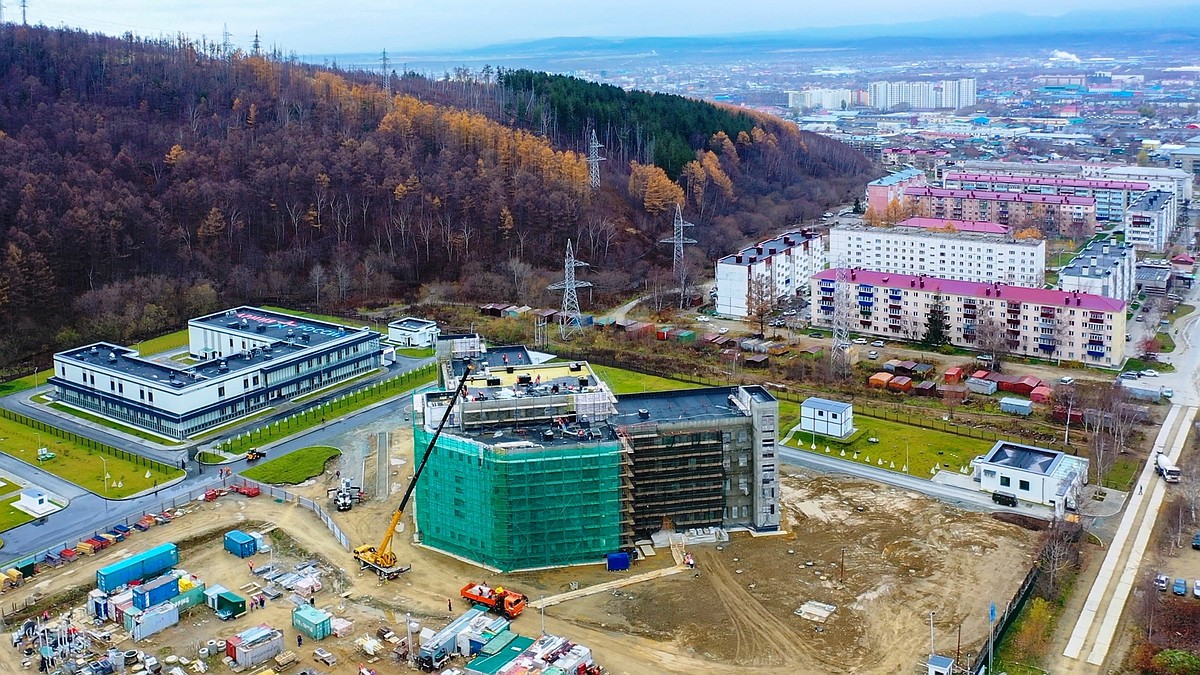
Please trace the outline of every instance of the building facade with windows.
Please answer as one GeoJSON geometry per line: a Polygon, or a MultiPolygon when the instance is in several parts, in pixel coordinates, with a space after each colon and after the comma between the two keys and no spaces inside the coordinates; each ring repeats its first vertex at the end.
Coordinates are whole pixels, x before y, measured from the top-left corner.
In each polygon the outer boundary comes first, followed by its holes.
{"type": "Polygon", "coordinates": [[[949,151],[936,149],[900,147],[901,148],[884,148],[882,152],[882,164],[891,170],[900,170],[906,168],[916,168],[924,172],[928,178],[935,178],[938,174],[940,168],[949,158],[949,151]]]}
{"type": "MultiPolygon", "coordinates": [[[[949,342],[957,346],[979,349],[982,341],[989,350],[1000,344],[1010,354],[1050,359],[1064,359],[1106,368],[1118,367],[1125,361],[1126,301],[1092,294],[1063,291],[852,269],[848,271],[854,305],[850,310],[850,329],[863,334],[918,341],[925,335],[931,311],[942,311],[947,319],[949,342]]],[[[812,278],[811,324],[821,327],[833,326],[837,269],[829,269],[812,278]]]]}
{"type": "Polygon", "coordinates": [[[746,248],[736,254],[720,258],[716,264],[716,312],[723,316],[742,319],[749,316],[754,300],[755,284],[762,283],[761,290],[770,302],[797,297],[808,292],[808,278],[827,267],[827,257],[823,238],[807,230],[789,232],[746,248]]]}
{"type": "Polygon", "coordinates": [[[238,419],[303,394],[353,378],[379,367],[381,353],[380,334],[365,327],[350,327],[253,307],[239,307],[188,321],[190,363],[168,359],[150,360],[132,349],[103,342],[57,353],[54,357],[54,376],[49,379],[58,401],[173,439],[182,439],[238,419]]]}
{"type": "Polygon", "coordinates": [[[1125,220],[1125,229],[1126,241],[1133,245],[1137,250],[1158,253],[1164,252],[1172,234],[1176,227],[1178,218],[1178,205],[1172,194],[1164,191],[1149,191],[1142,194],[1140,198],[1127,209],[1125,220]]]}
{"type": "Polygon", "coordinates": [[[911,187],[922,187],[926,185],[926,175],[922,170],[915,168],[907,168],[895,172],[881,178],[868,183],[866,191],[866,208],[880,215],[886,213],[890,205],[894,202],[903,205],[905,190],[911,187]]]}
{"type": "Polygon", "coordinates": [[[879,81],[871,82],[868,87],[868,100],[871,107],[884,111],[903,105],[919,110],[955,109],[977,105],[976,78],[960,78],[951,80],[923,81],[879,81]]]}
{"type": "Polygon", "coordinates": [[[1058,289],[1093,294],[1128,301],[1132,301],[1136,288],[1136,252],[1132,244],[1107,239],[1092,242],[1058,272],[1058,289]]]}
{"type": "Polygon", "coordinates": [[[904,190],[905,205],[914,215],[926,217],[995,222],[1017,229],[1036,228],[1046,236],[1068,236],[1074,233],[1093,235],[1096,228],[1096,200],[1092,197],[1082,197],[924,187],[909,187],[904,190]]]}
{"type": "Polygon", "coordinates": [[[1045,280],[1046,243],[1040,239],[1015,239],[1007,235],[983,233],[970,231],[974,224],[950,220],[933,222],[941,225],[940,229],[924,227],[926,219],[909,219],[889,228],[850,224],[831,227],[829,258],[847,267],[893,273],[920,274],[951,279],[985,282],[1000,281],[1011,285],[1041,287],[1045,280]],[[914,221],[916,226],[907,226],[914,221]]]}
{"type": "MultiPolygon", "coordinates": [[[[504,571],[600,562],[605,554],[630,547],[670,522],[677,530],[712,527],[776,531],[781,524],[778,447],[778,401],[760,386],[721,387],[616,396],[585,362],[506,365],[503,354],[486,349],[463,352],[441,366],[452,387],[466,377],[466,397],[452,410],[416,491],[415,520],[422,544],[504,571]],[[476,367],[468,372],[465,359],[471,359],[476,367]]],[[[444,388],[414,395],[414,444],[421,449],[431,442],[454,391],[444,388]]]]}
{"type": "Polygon", "coordinates": [[[1093,197],[1096,201],[1096,220],[1104,222],[1121,222],[1128,207],[1143,193],[1152,188],[1150,184],[1140,181],[1048,176],[1040,175],[1012,175],[1004,174],[945,171],[943,179],[943,188],[966,190],[978,190],[1081,197],[1093,197]]]}
{"type": "Polygon", "coordinates": [[[1014,496],[1017,500],[1050,506],[1060,518],[1066,510],[1077,510],[1083,488],[1088,482],[1089,459],[1034,446],[999,440],[986,455],[972,462],[975,479],[979,481],[981,492],[1002,493],[1014,496]]]}

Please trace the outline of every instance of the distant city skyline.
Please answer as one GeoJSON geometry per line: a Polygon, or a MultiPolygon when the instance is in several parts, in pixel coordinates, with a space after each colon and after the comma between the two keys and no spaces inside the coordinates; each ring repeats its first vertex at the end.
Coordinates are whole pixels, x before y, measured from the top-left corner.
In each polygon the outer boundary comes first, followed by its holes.
{"type": "MultiPolygon", "coordinates": [[[[329,14],[330,4],[308,0],[268,3],[232,2],[228,0],[114,0],[102,4],[89,0],[28,0],[28,23],[75,27],[116,36],[130,31],[145,37],[183,35],[220,42],[227,26],[233,45],[248,49],[257,31],[264,47],[277,46],[287,53],[330,54],[386,50],[398,54],[465,49],[504,43],[558,37],[673,37],[719,35],[863,25],[892,25],[948,18],[967,18],[999,13],[1053,16],[1076,10],[1094,11],[1128,9],[1126,0],[982,0],[967,4],[950,0],[929,0],[918,4],[898,5],[890,0],[847,0],[818,6],[793,0],[765,0],[744,11],[727,3],[708,0],[646,2],[622,0],[577,5],[556,0],[513,0],[503,3],[483,3],[460,0],[367,0],[337,5],[337,14],[329,14]]],[[[1139,10],[1195,5],[1185,0],[1144,0],[1137,5],[1139,10]]],[[[1,0],[4,22],[21,21],[20,0],[1,0]]]]}

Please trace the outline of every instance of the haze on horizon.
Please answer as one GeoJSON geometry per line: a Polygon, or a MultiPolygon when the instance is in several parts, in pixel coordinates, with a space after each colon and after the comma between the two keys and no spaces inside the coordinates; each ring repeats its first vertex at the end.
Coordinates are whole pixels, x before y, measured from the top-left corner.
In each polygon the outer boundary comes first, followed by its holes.
{"type": "MultiPolygon", "coordinates": [[[[510,0],[501,4],[471,0],[360,0],[339,5],[337,13],[329,13],[329,3],[307,0],[263,3],[223,0],[116,0],[100,3],[90,0],[28,0],[28,23],[74,27],[116,36],[128,32],[148,37],[182,35],[219,42],[226,25],[233,45],[248,49],[257,31],[265,48],[275,44],[286,53],[317,54],[361,53],[383,50],[398,54],[451,50],[554,37],[673,37],[735,34],[838,26],[902,24],[944,18],[966,18],[1002,12],[1054,17],[1073,10],[1129,9],[1128,0],[979,0],[973,3],[945,0],[899,5],[892,0],[853,0],[817,5],[809,0],[761,0],[748,11],[730,11],[729,2],[710,0],[677,1],[612,0],[576,6],[556,0],[510,0]]],[[[19,0],[1,0],[5,22],[20,22],[19,0]]],[[[1174,7],[1189,3],[1179,0],[1141,0],[1138,9],[1174,7]]]]}

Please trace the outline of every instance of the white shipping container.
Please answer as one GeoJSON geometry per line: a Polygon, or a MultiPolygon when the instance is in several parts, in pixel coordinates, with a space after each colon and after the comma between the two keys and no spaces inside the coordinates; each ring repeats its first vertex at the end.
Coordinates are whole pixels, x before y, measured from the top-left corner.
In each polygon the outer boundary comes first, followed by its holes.
{"type": "Polygon", "coordinates": [[[258,640],[251,644],[240,644],[235,647],[235,660],[240,667],[250,667],[268,661],[283,651],[283,636],[281,632],[275,630],[269,638],[258,640]]]}
{"type": "Polygon", "coordinates": [[[168,602],[153,607],[140,613],[135,619],[131,631],[131,637],[135,642],[155,634],[178,623],[179,619],[178,606],[168,602]]]}

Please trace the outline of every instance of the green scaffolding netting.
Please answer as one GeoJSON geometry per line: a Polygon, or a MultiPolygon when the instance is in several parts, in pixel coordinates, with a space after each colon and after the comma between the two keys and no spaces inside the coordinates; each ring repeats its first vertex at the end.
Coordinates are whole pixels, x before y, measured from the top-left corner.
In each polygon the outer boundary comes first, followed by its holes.
{"type": "MultiPolygon", "coordinates": [[[[531,449],[498,448],[466,438],[441,435],[416,490],[416,519],[423,543],[504,571],[595,562],[620,546],[620,510],[619,445],[616,441],[531,449]]],[[[425,448],[433,434],[418,426],[414,431],[415,448],[425,448]]]]}

